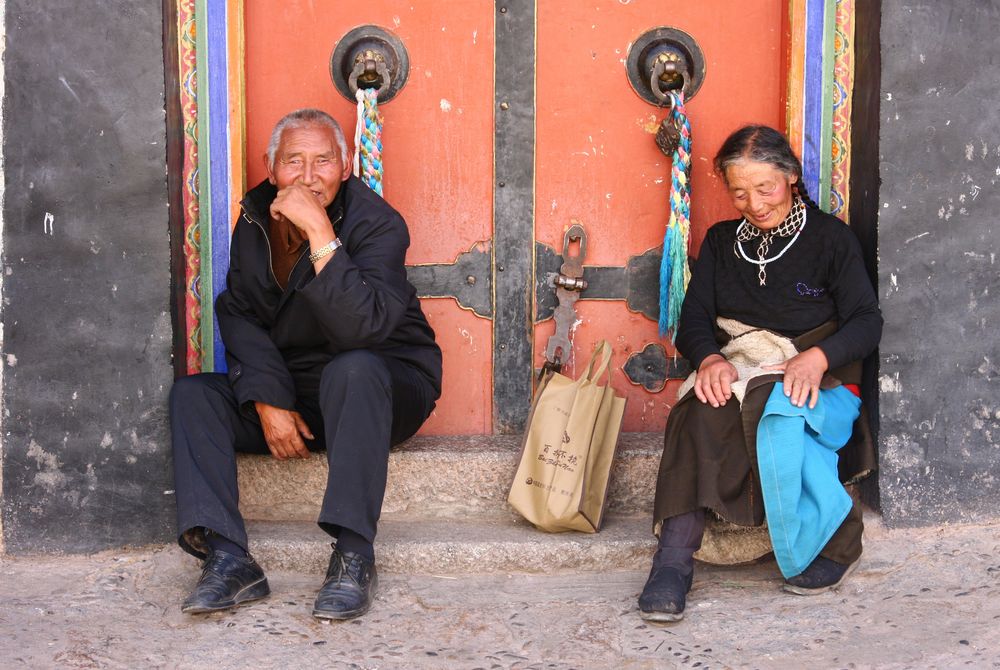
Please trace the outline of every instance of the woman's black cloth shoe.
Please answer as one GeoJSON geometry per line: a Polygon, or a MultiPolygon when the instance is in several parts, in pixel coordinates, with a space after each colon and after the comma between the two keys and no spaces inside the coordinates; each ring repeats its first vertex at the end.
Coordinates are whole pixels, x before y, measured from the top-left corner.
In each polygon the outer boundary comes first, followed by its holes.
{"type": "Polygon", "coordinates": [[[638,602],[640,616],[645,620],[657,622],[670,622],[682,620],[686,602],[686,595],[691,588],[693,577],[693,570],[686,575],[682,575],[675,567],[658,567],[654,566],[651,571],[638,602]]]}
{"type": "Polygon", "coordinates": [[[837,589],[857,565],[859,561],[849,564],[843,564],[824,557],[818,556],[802,573],[786,580],[783,589],[788,592],[800,595],[815,595],[837,589]]]}
{"type": "Polygon", "coordinates": [[[191,614],[204,613],[226,609],[263,598],[270,593],[269,585],[263,571],[251,556],[241,557],[217,550],[212,552],[204,562],[202,574],[195,588],[182,604],[182,612],[191,614]]]}
{"type": "Polygon", "coordinates": [[[323,619],[344,620],[360,616],[369,610],[377,588],[377,572],[373,561],[359,554],[351,552],[342,552],[334,545],[326,578],[316,598],[313,610],[313,616],[323,619]]]}

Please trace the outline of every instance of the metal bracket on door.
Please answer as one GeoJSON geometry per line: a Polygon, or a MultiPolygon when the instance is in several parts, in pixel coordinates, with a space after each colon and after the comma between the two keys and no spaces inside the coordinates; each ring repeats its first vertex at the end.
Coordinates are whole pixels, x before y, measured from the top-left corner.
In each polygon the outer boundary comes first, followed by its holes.
{"type": "MultiPolygon", "coordinates": [[[[458,256],[453,264],[419,264],[407,266],[408,278],[421,298],[452,297],[463,307],[485,318],[493,318],[492,241],[482,241],[458,256]]],[[[661,251],[655,248],[628,259],[627,266],[582,266],[587,280],[578,288],[580,300],[624,300],[629,310],[642,314],[653,322],[658,319],[658,286],[661,251]]],[[[552,318],[557,307],[556,288],[551,278],[560,275],[564,257],[546,244],[535,243],[535,272],[536,324],[552,318]]]]}
{"type": "MultiPolygon", "coordinates": [[[[658,320],[659,310],[658,285],[660,260],[663,251],[655,248],[630,258],[625,266],[583,266],[588,285],[580,293],[580,300],[618,300],[625,301],[629,310],[641,314],[654,321],[658,320]]],[[[554,273],[558,273],[564,259],[553,248],[541,243],[535,243],[535,266],[536,323],[552,318],[556,305],[555,291],[546,278],[554,273]]]]}
{"type": "MultiPolygon", "coordinates": [[[[535,323],[541,322],[554,317],[558,304],[557,291],[566,291],[565,305],[573,313],[575,300],[624,300],[629,310],[640,313],[654,322],[658,317],[658,283],[661,252],[657,248],[629,258],[626,266],[584,266],[582,262],[586,241],[581,239],[581,252],[576,262],[580,264],[580,271],[567,272],[563,256],[547,245],[536,243],[536,275],[535,284],[536,306],[535,323]]],[[[458,256],[454,263],[407,265],[408,278],[421,298],[453,298],[460,306],[483,318],[493,319],[492,241],[482,241],[458,256]]],[[[633,352],[622,369],[630,381],[652,392],[661,391],[667,379],[684,379],[691,371],[686,359],[667,357],[664,347],[657,343],[650,343],[640,352],[633,352]]],[[[582,227],[576,225],[566,232],[567,237],[579,234],[573,229],[582,227]]],[[[575,319],[571,313],[566,323],[571,324],[575,319]]],[[[550,341],[549,348],[557,346],[555,341],[550,341]]],[[[569,346],[563,342],[564,351],[569,346]]]]}
{"type": "MultiPolygon", "coordinates": [[[[450,297],[455,299],[461,307],[472,311],[480,317],[493,318],[492,241],[482,241],[457,257],[453,264],[419,264],[407,266],[408,278],[422,298],[450,297]]],[[[658,317],[658,295],[657,291],[661,253],[660,249],[650,249],[642,254],[631,257],[625,267],[605,266],[583,266],[587,280],[576,288],[581,300],[624,300],[631,311],[640,313],[655,322],[658,317]]],[[[558,303],[556,295],[557,289],[551,278],[561,275],[564,258],[551,247],[541,243],[535,243],[535,270],[536,324],[552,318],[558,303]]]]}
{"type": "Polygon", "coordinates": [[[493,319],[492,245],[490,241],[476,243],[469,251],[460,254],[452,264],[423,264],[407,266],[407,277],[416,289],[419,297],[424,298],[450,297],[455,299],[461,308],[473,311],[477,316],[493,319]]]}
{"type": "Polygon", "coordinates": [[[668,357],[664,346],[658,343],[649,343],[641,351],[632,353],[622,367],[625,376],[634,384],[642,386],[652,393],[656,393],[664,389],[667,380],[674,379],[685,379],[690,375],[692,368],[686,359],[679,357],[668,357]]]}
{"type": "MultiPolygon", "coordinates": [[[[630,311],[636,312],[655,322],[659,315],[659,270],[662,251],[654,248],[628,259],[626,266],[583,266],[587,282],[579,297],[582,300],[623,300],[630,311]]],[[[633,353],[622,368],[625,375],[632,383],[643,386],[652,393],[660,392],[668,379],[685,379],[692,369],[685,359],[678,357],[668,357],[664,347],[657,343],[650,343],[640,352],[633,353]]],[[[561,266],[562,258],[552,247],[536,242],[536,323],[552,318],[556,306],[555,292],[545,277],[561,266]]]]}

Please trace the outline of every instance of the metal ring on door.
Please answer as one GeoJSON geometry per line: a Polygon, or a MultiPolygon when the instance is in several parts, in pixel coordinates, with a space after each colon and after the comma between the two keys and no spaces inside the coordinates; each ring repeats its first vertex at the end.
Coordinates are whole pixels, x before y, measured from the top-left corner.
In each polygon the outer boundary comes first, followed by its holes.
{"type": "Polygon", "coordinates": [[[626,57],[626,72],[630,85],[641,98],[656,106],[662,106],[667,96],[665,89],[674,90],[683,87],[686,102],[696,95],[705,79],[706,70],[703,52],[692,36],[681,30],[671,27],[658,27],[646,31],[633,42],[626,57]],[[679,76],[681,80],[679,86],[663,79],[664,74],[679,76]],[[666,72],[673,63],[674,73],[666,72]]]}
{"type": "Polygon", "coordinates": [[[352,103],[356,101],[355,94],[359,88],[378,89],[378,104],[384,104],[394,98],[406,83],[409,71],[409,60],[406,48],[397,36],[379,26],[366,25],[352,29],[339,40],[330,58],[330,75],[337,90],[352,103]]]}

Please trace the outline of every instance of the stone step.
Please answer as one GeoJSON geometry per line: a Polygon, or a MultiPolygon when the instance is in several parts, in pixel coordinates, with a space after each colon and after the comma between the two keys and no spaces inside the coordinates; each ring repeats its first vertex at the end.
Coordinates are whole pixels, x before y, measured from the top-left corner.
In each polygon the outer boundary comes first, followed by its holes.
{"type": "MultiPolygon", "coordinates": [[[[415,437],[391,453],[383,516],[400,515],[459,518],[482,514],[514,514],[505,501],[520,456],[521,440],[519,436],[415,437]]],[[[241,455],[238,459],[241,510],[247,519],[315,521],[327,479],[328,466],[324,454],[317,454],[308,460],[278,461],[269,456],[241,455]]],[[[608,493],[607,511],[618,516],[651,514],[656,477],[662,445],[662,435],[658,433],[623,433],[620,439],[608,493]]]]}
{"type": "MultiPolygon", "coordinates": [[[[393,516],[381,519],[376,544],[379,569],[394,573],[418,574],[545,573],[647,569],[657,543],[651,532],[651,516],[607,516],[600,532],[592,534],[576,532],[550,533],[539,531],[523,519],[505,514],[480,515],[466,519],[393,516]]],[[[312,521],[250,521],[248,527],[252,553],[266,569],[298,571],[313,574],[324,573],[329,559],[331,538],[312,521]]],[[[702,548],[694,557],[708,563],[728,565],[753,561],[771,551],[766,527],[746,528],[732,525],[713,518],[708,522],[702,548]]]]}
{"type": "MultiPolygon", "coordinates": [[[[376,548],[379,570],[391,573],[450,575],[496,573],[547,573],[647,569],[656,543],[647,517],[608,517],[600,533],[592,534],[573,532],[553,534],[541,532],[525,522],[506,516],[479,516],[474,520],[393,517],[380,522],[376,548]]],[[[320,575],[326,570],[330,554],[330,539],[315,523],[295,521],[255,521],[248,524],[252,553],[266,570],[288,570],[320,575]]]]}

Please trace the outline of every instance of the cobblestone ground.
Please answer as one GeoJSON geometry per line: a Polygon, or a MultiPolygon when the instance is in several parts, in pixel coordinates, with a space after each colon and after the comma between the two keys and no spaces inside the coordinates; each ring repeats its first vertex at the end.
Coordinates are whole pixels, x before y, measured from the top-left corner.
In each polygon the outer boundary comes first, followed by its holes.
{"type": "Polygon", "coordinates": [[[373,610],[361,620],[325,625],[308,614],[320,577],[280,572],[269,575],[273,593],[270,599],[230,612],[198,616],[181,615],[178,604],[198,576],[196,563],[173,546],[109,553],[86,557],[0,558],[0,667],[5,668],[553,668],[1000,668],[1000,525],[887,531],[869,523],[862,565],[840,592],[807,598],[783,594],[773,560],[736,568],[699,566],[685,621],[667,626],[649,625],[638,619],[635,602],[645,578],[643,565],[634,572],[553,576],[485,575],[464,577],[385,575],[373,610]]]}

